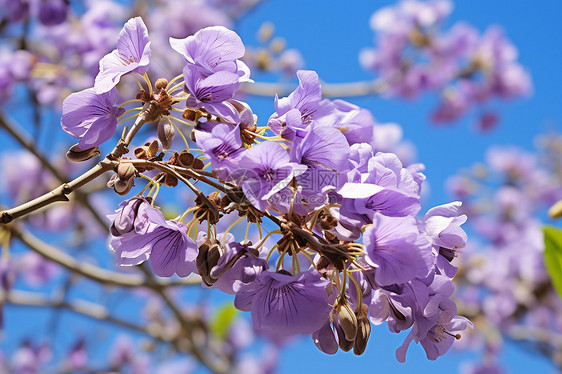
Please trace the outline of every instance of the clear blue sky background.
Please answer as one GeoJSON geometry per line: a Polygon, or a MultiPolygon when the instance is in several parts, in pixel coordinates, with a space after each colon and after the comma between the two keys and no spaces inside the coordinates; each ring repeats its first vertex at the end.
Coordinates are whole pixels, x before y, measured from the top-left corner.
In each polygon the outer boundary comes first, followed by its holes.
{"type": "MultiPolygon", "coordinates": [[[[417,144],[419,161],[426,163],[426,173],[431,185],[431,194],[425,208],[450,201],[444,189],[445,180],[461,168],[483,160],[487,148],[493,144],[515,144],[527,149],[532,149],[533,138],[541,132],[559,127],[562,120],[562,73],[562,21],[562,2],[555,0],[531,1],[519,0],[506,1],[467,0],[456,3],[450,22],[465,20],[482,31],[491,24],[501,24],[509,37],[519,49],[521,61],[531,73],[534,84],[534,93],[532,97],[508,103],[493,103],[500,110],[501,122],[497,129],[487,134],[478,134],[472,125],[472,116],[450,127],[436,127],[429,123],[429,112],[436,102],[436,97],[425,97],[414,101],[388,100],[373,98],[350,100],[371,110],[379,122],[397,122],[403,126],[406,138],[417,144]]],[[[316,70],[322,79],[329,82],[342,82],[368,79],[373,76],[362,70],[358,61],[358,54],[361,48],[373,45],[373,35],[367,22],[375,9],[395,2],[378,0],[349,1],[323,0],[269,0],[257,8],[240,23],[237,30],[246,44],[256,45],[255,33],[263,21],[274,21],[277,35],[286,38],[288,47],[300,49],[305,59],[306,68],[316,70]]],[[[285,350],[280,363],[280,373],[330,372],[361,370],[366,373],[455,373],[460,362],[476,358],[474,354],[450,353],[434,362],[427,360],[421,346],[411,345],[406,364],[399,364],[394,357],[394,351],[402,342],[406,334],[389,334],[386,326],[373,327],[366,353],[361,358],[346,352],[331,356],[320,353],[308,337],[289,345],[285,350]]],[[[511,343],[500,359],[512,373],[547,373],[555,370],[547,361],[511,343]]],[[[21,334],[30,336],[52,316],[48,313],[38,313],[20,308],[7,308],[4,325],[8,338],[21,334]]],[[[57,341],[59,345],[68,347],[73,329],[91,333],[95,327],[89,321],[66,316],[64,328],[49,338],[57,341]]],[[[273,111],[273,100],[258,99],[251,102],[262,123],[273,111]]],[[[85,288],[79,294],[96,300],[101,290],[85,288]]],[[[13,339],[3,341],[1,347],[8,350],[17,343],[13,339]]],[[[99,331],[111,337],[115,333],[108,327],[99,331]]],[[[99,250],[100,257],[105,257],[105,262],[111,260],[105,250],[99,250]]],[[[98,355],[102,356],[107,347],[94,347],[98,355]]],[[[117,313],[127,316],[127,309],[120,308],[117,313]]]]}

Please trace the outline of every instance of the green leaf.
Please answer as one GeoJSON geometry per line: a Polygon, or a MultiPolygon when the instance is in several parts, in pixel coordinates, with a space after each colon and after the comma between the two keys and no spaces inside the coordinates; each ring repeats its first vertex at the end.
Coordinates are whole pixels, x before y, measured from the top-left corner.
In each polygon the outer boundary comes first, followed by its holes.
{"type": "Polygon", "coordinates": [[[211,321],[210,325],[210,329],[213,334],[219,338],[224,339],[236,317],[238,312],[235,307],[231,304],[227,304],[219,309],[211,321]]]}
{"type": "Polygon", "coordinates": [[[554,286],[560,297],[562,297],[562,230],[552,226],[543,227],[545,247],[544,255],[546,268],[554,286]]]}

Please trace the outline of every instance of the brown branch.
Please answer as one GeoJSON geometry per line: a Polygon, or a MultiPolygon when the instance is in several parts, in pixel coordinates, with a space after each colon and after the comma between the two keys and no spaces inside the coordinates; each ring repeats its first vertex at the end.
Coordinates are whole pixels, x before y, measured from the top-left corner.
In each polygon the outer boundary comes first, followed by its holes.
{"type": "Polygon", "coordinates": [[[164,342],[171,342],[175,337],[163,335],[164,330],[141,326],[118,318],[112,317],[106,308],[98,304],[86,300],[62,301],[51,300],[42,294],[15,290],[7,292],[0,291],[0,303],[4,303],[21,306],[34,307],[48,307],[58,309],[64,309],[83,316],[110,323],[142,333],[156,340],[164,342]]]}
{"type": "MultiPolygon", "coordinates": [[[[78,261],[73,257],[42,241],[23,229],[11,225],[6,227],[14,237],[18,239],[29,248],[43,257],[64,267],[72,272],[102,284],[125,287],[145,287],[147,286],[145,277],[139,274],[128,274],[112,271],[98,267],[92,264],[84,263],[78,261]]],[[[200,285],[201,281],[199,277],[192,277],[174,281],[163,279],[159,279],[155,282],[158,287],[200,285]]]]}
{"type": "MultiPolygon", "coordinates": [[[[53,166],[51,162],[37,149],[34,142],[26,135],[24,135],[24,131],[5,117],[1,111],[0,113],[0,127],[4,128],[19,144],[30,152],[39,160],[43,167],[50,171],[55,178],[61,183],[62,183],[68,180],[68,176],[53,166]]],[[[102,227],[107,228],[107,223],[92,206],[89,202],[86,194],[77,191],[76,196],[77,201],[81,203],[92,215],[94,218],[102,227]]],[[[63,202],[67,200],[59,200],[63,202]]]]}
{"type": "Polygon", "coordinates": [[[128,146],[133,139],[135,135],[142,126],[153,119],[156,104],[148,103],[143,108],[139,114],[134,124],[125,137],[120,139],[118,143],[113,150],[107,157],[92,168],[73,180],[60,186],[53,190],[31,201],[8,210],[0,211],[0,224],[5,224],[10,222],[17,218],[24,216],[41,208],[58,201],[68,201],[68,195],[108,171],[113,170],[113,165],[112,161],[119,158],[124,154],[128,152],[128,146]]]}

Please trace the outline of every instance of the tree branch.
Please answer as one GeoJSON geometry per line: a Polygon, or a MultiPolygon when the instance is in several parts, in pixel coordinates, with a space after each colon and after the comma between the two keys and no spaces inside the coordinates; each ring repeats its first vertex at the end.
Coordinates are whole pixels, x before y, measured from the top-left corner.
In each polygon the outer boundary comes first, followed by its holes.
{"type": "MultiPolygon", "coordinates": [[[[145,277],[139,274],[128,274],[112,271],[98,267],[92,264],[84,263],[78,261],[73,257],[42,241],[28,232],[20,228],[16,228],[12,225],[6,227],[14,237],[18,239],[29,248],[43,257],[64,267],[72,272],[102,284],[125,287],[147,287],[147,282],[145,277]]],[[[159,287],[178,286],[198,285],[202,282],[199,277],[191,277],[177,281],[173,281],[162,279],[154,280],[159,287]]]]}

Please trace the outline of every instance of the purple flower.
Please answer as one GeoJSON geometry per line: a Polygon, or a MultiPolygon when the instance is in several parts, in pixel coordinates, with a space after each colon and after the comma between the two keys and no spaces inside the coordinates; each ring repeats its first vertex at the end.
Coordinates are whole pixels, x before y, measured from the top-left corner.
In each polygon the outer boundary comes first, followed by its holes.
{"type": "Polygon", "coordinates": [[[268,265],[265,259],[259,257],[258,251],[251,247],[251,242],[247,244],[243,244],[232,241],[226,244],[226,250],[220,258],[216,266],[211,269],[210,274],[211,277],[217,279],[216,283],[212,287],[217,288],[226,293],[235,294],[234,285],[236,282],[240,282],[239,288],[243,284],[248,284],[254,281],[257,276],[263,271],[268,270],[268,265]]]}
{"type": "Polygon", "coordinates": [[[207,159],[209,159],[214,170],[216,170],[221,178],[227,178],[230,172],[238,169],[240,160],[246,151],[242,146],[239,127],[234,127],[228,124],[221,123],[215,126],[210,133],[198,131],[197,136],[197,143],[204,152],[207,159]]]}
{"type": "Polygon", "coordinates": [[[184,79],[187,91],[191,94],[187,100],[187,106],[194,108],[204,107],[207,111],[223,118],[231,119],[236,117],[235,107],[222,103],[233,97],[241,83],[249,81],[250,70],[240,59],[244,56],[245,48],[240,38],[236,33],[221,26],[213,26],[201,30],[193,35],[183,39],[170,38],[170,44],[174,50],[183,55],[186,61],[183,71],[184,79]]]}
{"type": "Polygon", "coordinates": [[[186,277],[196,269],[195,261],[198,252],[196,244],[187,234],[187,227],[182,223],[171,220],[166,220],[160,210],[152,207],[145,201],[138,202],[139,198],[135,198],[123,205],[114,217],[111,231],[112,235],[110,243],[110,248],[115,251],[117,264],[122,266],[137,265],[149,259],[154,274],[164,277],[170,277],[175,273],[182,277],[186,277]]]}
{"type": "Polygon", "coordinates": [[[244,152],[239,164],[244,168],[231,173],[230,178],[237,181],[238,185],[242,187],[245,195],[255,207],[263,211],[267,208],[269,198],[287,187],[293,178],[301,174],[306,170],[305,166],[290,162],[289,154],[279,143],[271,142],[265,142],[254,146],[244,152]]]}
{"type": "Polygon", "coordinates": [[[143,74],[147,71],[151,53],[150,42],[148,36],[148,31],[143,21],[140,17],[136,17],[129,20],[120,32],[117,42],[117,49],[108,54],[101,59],[99,65],[100,71],[96,77],[94,86],[96,93],[100,94],[109,91],[115,87],[122,76],[132,72],[143,74]]]}
{"type": "Polygon", "coordinates": [[[317,124],[324,126],[330,126],[335,128],[342,132],[350,145],[357,143],[371,143],[373,138],[373,127],[375,123],[372,115],[368,110],[357,106],[348,102],[339,99],[332,102],[334,107],[332,115],[322,117],[317,120],[317,124]]]}
{"type": "Polygon", "coordinates": [[[115,88],[101,94],[96,94],[93,87],[70,95],[63,102],[61,125],[64,131],[76,138],[80,139],[78,146],[82,149],[87,149],[99,145],[112,137],[116,130],[117,118],[123,114],[125,109],[113,106],[119,101],[119,94],[115,88]]]}
{"type": "Polygon", "coordinates": [[[433,264],[433,257],[429,243],[424,237],[420,235],[414,217],[387,217],[377,212],[374,217],[373,224],[365,229],[363,236],[363,240],[366,252],[365,259],[368,264],[374,268],[376,282],[381,285],[387,285],[405,283],[417,277],[423,278],[429,273],[433,264]]]}
{"type": "Polygon", "coordinates": [[[340,172],[347,171],[350,150],[349,145],[344,135],[335,128],[323,126],[313,126],[304,138],[297,138],[291,147],[291,157],[292,161],[312,167],[340,172]]]}
{"type": "Polygon", "coordinates": [[[306,133],[313,120],[316,120],[330,114],[333,110],[333,104],[328,100],[322,100],[322,94],[318,76],[316,72],[312,71],[301,70],[296,73],[299,80],[299,86],[288,97],[280,99],[276,96],[275,101],[275,106],[276,112],[269,118],[268,125],[273,132],[289,140],[293,140],[296,135],[303,137],[306,133]]]}
{"type": "Polygon", "coordinates": [[[424,228],[425,232],[438,254],[437,261],[437,265],[438,269],[451,278],[455,275],[456,269],[450,263],[456,255],[457,250],[466,246],[467,236],[463,229],[460,226],[468,220],[466,215],[459,215],[459,210],[462,204],[460,201],[451,203],[435,207],[429,210],[424,217],[424,228]]]}
{"type": "Polygon", "coordinates": [[[293,276],[284,271],[275,273],[269,272],[262,272],[255,281],[247,285],[241,285],[238,281],[233,288],[236,292],[235,305],[237,309],[244,311],[251,311],[254,326],[259,329],[270,329],[283,334],[309,334],[321,328],[327,319],[331,309],[326,288],[330,281],[321,279],[318,273],[309,271],[293,276]]]}

